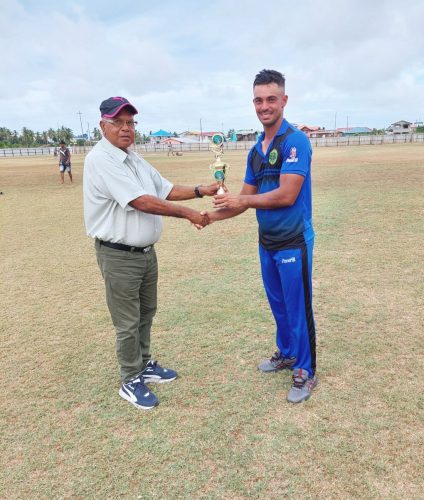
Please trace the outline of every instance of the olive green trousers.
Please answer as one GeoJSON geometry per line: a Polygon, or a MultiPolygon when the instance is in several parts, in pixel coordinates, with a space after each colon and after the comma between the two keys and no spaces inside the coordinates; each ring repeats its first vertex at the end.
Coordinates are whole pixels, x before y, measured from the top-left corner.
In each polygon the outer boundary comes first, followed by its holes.
{"type": "Polygon", "coordinates": [[[158,270],[157,259],[154,247],[146,253],[139,253],[112,249],[104,246],[96,239],[95,244],[97,261],[105,283],[106,300],[116,332],[116,350],[122,381],[126,382],[141,372],[151,357],[150,350],[150,336],[152,321],[157,309],[157,292],[158,270]]]}

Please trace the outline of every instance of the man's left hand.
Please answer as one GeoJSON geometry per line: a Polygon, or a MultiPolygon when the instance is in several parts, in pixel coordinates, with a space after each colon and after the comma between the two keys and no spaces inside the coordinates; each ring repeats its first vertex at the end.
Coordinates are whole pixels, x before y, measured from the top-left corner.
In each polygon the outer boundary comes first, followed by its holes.
{"type": "Polygon", "coordinates": [[[214,196],[213,205],[216,209],[222,208],[237,209],[243,209],[247,208],[244,196],[234,194],[230,193],[224,193],[226,194],[218,195],[214,196]]]}
{"type": "Polygon", "coordinates": [[[217,192],[220,186],[218,183],[214,183],[207,186],[201,186],[200,189],[202,195],[205,196],[214,196],[217,192]]]}

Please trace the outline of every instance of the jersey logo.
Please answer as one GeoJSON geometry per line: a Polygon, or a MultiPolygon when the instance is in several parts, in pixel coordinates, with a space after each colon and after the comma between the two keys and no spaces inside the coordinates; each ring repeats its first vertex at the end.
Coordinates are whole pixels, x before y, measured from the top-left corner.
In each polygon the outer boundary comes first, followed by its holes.
{"type": "Polygon", "coordinates": [[[296,147],[292,147],[290,150],[290,157],[285,161],[288,163],[298,162],[298,159],[296,155],[297,153],[296,147]]]}
{"type": "Polygon", "coordinates": [[[278,153],[276,149],[274,149],[270,152],[269,157],[269,163],[270,165],[274,165],[277,162],[278,158],[278,153]]]}
{"type": "Polygon", "coordinates": [[[291,257],[287,259],[282,258],[281,262],[284,264],[293,263],[297,262],[296,261],[296,259],[293,255],[293,257],[291,257]]]}

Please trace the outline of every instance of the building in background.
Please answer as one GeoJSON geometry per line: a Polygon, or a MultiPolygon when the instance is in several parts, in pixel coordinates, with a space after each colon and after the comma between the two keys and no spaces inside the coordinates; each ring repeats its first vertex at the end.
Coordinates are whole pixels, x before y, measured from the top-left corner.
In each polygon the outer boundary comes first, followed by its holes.
{"type": "Polygon", "coordinates": [[[296,126],[299,130],[304,132],[308,137],[313,138],[338,137],[343,135],[341,131],[337,130],[332,130],[330,129],[326,130],[325,127],[314,126],[310,126],[304,124],[296,126]]]}
{"type": "Polygon", "coordinates": [[[249,130],[240,130],[236,131],[236,135],[237,141],[256,141],[258,136],[258,133],[252,129],[247,129],[249,130]]]}
{"type": "Polygon", "coordinates": [[[149,137],[151,143],[160,143],[165,139],[172,137],[173,137],[173,134],[162,129],[158,131],[150,134],[149,137]]]}
{"type": "Polygon", "coordinates": [[[337,128],[337,131],[341,133],[343,136],[354,135],[363,135],[370,134],[374,131],[368,127],[350,127],[346,128],[337,128]]]}
{"type": "Polygon", "coordinates": [[[412,123],[407,121],[401,120],[399,121],[394,123],[390,125],[387,129],[387,133],[396,135],[399,134],[408,134],[412,132],[412,123]]]}
{"type": "Polygon", "coordinates": [[[315,134],[321,130],[323,130],[324,129],[318,126],[310,126],[305,124],[302,124],[297,126],[297,128],[303,132],[309,137],[318,137],[315,134]]]}
{"type": "Polygon", "coordinates": [[[196,139],[190,138],[172,137],[171,137],[164,139],[161,144],[170,144],[174,145],[187,144],[198,144],[200,140],[196,139]]]}
{"type": "Polygon", "coordinates": [[[212,136],[218,133],[222,134],[225,136],[226,135],[221,132],[217,131],[208,132],[190,131],[185,131],[183,132],[178,134],[178,137],[186,139],[196,140],[194,141],[201,142],[210,141],[212,136]]]}

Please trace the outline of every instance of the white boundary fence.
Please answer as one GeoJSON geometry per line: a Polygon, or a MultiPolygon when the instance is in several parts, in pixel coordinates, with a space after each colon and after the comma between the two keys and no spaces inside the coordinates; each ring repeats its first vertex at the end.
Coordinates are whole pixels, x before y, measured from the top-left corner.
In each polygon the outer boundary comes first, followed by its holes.
{"type": "Polygon", "coordinates": [[[0,149],[0,158],[8,157],[6,158],[15,157],[29,156],[48,155],[53,155],[56,148],[52,147],[43,147],[39,148],[10,148],[0,149]]]}
{"type": "MultiPolygon", "coordinates": [[[[371,135],[353,136],[310,138],[311,143],[313,147],[332,147],[362,145],[394,144],[407,143],[424,142],[424,134],[401,134],[397,135],[371,135]]],[[[55,147],[45,147],[43,148],[10,148],[0,149],[0,159],[4,158],[47,155],[54,155],[55,147]]],[[[173,152],[209,151],[209,143],[205,142],[193,143],[173,144],[173,152]]],[[[145,144],[138,144],[133,147],[137,152],[144,153],[168,153],[168,144],[163,144],[147,143],[145,144]]],[[[239,150],[249,150],[255,143],[255,141],[241,141],[239,142],[228,142],[224,143],[224,150],[232,151],[239,150]]],[[[72,146],[70,149],[72,154],[87,154],[92,148],[92,146],[72,146]]]]}
{"type": "Polygon", "coordinates": [[[424,133],[417,134],[402,134],[384,135],[367,135],[349,136],[333,137],[311,138],[310,139],[312,145],[318,147],[348,146],[353,145],[366,145],[389,144],[424,142],[424,133]]]}

